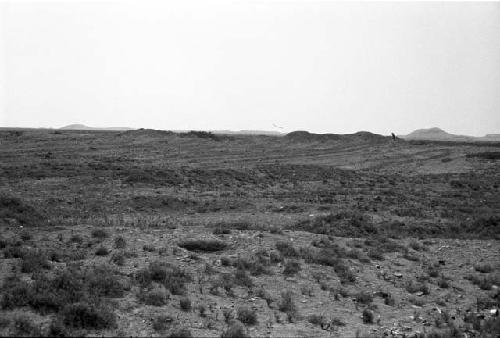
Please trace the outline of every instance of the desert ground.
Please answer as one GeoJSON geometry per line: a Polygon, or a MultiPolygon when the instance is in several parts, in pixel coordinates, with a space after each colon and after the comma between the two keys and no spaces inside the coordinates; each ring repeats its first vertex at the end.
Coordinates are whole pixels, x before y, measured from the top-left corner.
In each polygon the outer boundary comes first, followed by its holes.
{"type": "Polygon", "coordinates": [[[348,135],[316,135],[298,131],[284,136],[225,136],[202,132],[176,133],[154,130],[109,131],[0,130],[0,336],[56,336],[305,337],[334,336],[497,337],[500,333],[498,310],[500,303],[500,143],[409,142],[364,132],[348,135]]]}

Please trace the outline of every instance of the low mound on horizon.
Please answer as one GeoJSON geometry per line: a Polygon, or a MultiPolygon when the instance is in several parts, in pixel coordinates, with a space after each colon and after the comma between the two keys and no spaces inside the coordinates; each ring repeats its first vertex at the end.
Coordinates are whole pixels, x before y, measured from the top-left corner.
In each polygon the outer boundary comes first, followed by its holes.
{"type": "Polygon", "coordinates": [[[297,142],[313,142],[318,141],[322,142],[331,141],[358,141],[381,142],[385,142],[392,139],[390,136],[385,136],[365,131],[360,131],[353,134],[319,134],[311,133],[307,131],[295,131],[287,134],[284,138],[297,142]]]}
{"type": "Polygon", "coordinates": [[[489,134],[483,137],[476,137],[472,136],[451,134],[437,127],[425,129],[418,129],[414,131],[407,135],[397,135],[400,137],[407,140],[417,140],[440,141],[467,142],[487,141],[491,141],[496,142],[500,141],[500,134],[489,134]]]}
{"type": "Polygon", "coordinates": [[[471,141],[475,138],[469,136],[457,135],[448,133],[440,128],[434,127],[433,128],[423,129],[418,129],[414,131],[407,135],[401,135],[402,138],[410,140],[425,140],[448,141],[471,141]]]}
{"type": "Polygon", "coordinates": [[[59,128],[61,130],[100,130],[115,131],[119,131],[134,130],[134,128],[122,127],[105,127],[101,128],[95,127],[91,127],[81,124],[72,124],[59,128]]]}

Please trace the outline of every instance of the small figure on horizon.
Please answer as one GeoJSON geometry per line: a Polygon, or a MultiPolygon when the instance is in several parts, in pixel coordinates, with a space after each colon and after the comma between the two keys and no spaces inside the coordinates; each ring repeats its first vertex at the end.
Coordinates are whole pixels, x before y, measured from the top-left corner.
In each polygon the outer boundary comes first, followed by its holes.
{"type": "Polygon", "coordinates": [[[393,133],[391,133],[392,139],[394,142],[396,139],[396,135],[393,133]]]}

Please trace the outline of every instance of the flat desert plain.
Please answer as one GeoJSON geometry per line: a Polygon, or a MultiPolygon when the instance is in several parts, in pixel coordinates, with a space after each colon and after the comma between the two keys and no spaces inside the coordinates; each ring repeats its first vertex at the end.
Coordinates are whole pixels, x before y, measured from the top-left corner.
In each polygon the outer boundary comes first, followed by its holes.
{"type": "Polygon", "coordinates": [[[500,331],[499,307],[500,266],[500,143],[408,142],[365,132],[347,135],[317,135],[299,131],[282,136],[219,135],[203,132],[176,133],[154,130],[106,131],[16,130],[1,129],[0,134],[0,334],[6,336],[116,336],[234,337],[405,336],[423,337],[498,336],[500,331]]]}

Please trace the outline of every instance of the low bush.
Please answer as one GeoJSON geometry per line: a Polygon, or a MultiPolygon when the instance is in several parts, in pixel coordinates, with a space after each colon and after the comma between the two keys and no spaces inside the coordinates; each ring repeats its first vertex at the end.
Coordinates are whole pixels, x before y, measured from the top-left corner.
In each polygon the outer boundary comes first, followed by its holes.
{"type": "Polygon", "coordinates": [[[485,336],[497,337],[500,336],[500,317],[490,317],[492,318],[488,318],[484,321],[480,330],[481,334],[485,336]]]}
{"type": "Polygon", "coordinates": [[[106,230],[98,228],[99,229],[96,229],[92,230],[91,235],[94,238],[101,239],[101,240],[109,237],[109,235],[106,230]]]}
{"type": "Polygon", "coordinates": [[[106,248],[107,247],[101,246],[95,251],[95,255],[98,256],[106,256],[111,252],[106,248]]]}
{"type": "Polygon", "coordinates": [[[168,337],[171,338],[192,338],[193,336],[190,330],[186,328],[180,328],[173,330],[168,337]]]}
{"type": "Polygon", "coordinates": [[[283,273],[284,275],[289,276],[295,275],[297,273],[301,270],[301,267],[300,262],[292,260],[286,261],[283,273]]]}
{"type": "Polygon", "coordinates": [[[482,273],[489,273],[493,271],[493,267],[490,264],[486,263],[481,263],[474,265],[474,269],[479,272],[482,273]]]}
{"type": "Polygon", "coordinates": [[[223,256],[222,258],[221,256],[220,262],[221,260],[221,265],[224,266],[230,266],[232,265],[232,261],[229,257],[225,256],[223,256]]]}
{"type": "Polygon", "coordinates": [[[104,329],[116,327],[116,318],[113,312],[106,307],[101,306],[97,306],[87,303],[81,302],[83,303],[76,303],[68,305],[64,308],[61,314],[65,325],[69,327],[83,329],[104,329]]]}
{"type": "Polygon", "coordinates": [[[15,336],[27,336],[32,337],[37,336],[41,336],[41,332],[40,327],[35,325],[31,319],[26,315],[22,314],[20,314],[15,317],[13,321],[13,326],[15,334],[15,336]]]}
{"type": "Polygon", "coordinates": [[[213,231],[212,233],[215,235],[220,235],[231,234],[231,230],[226,228],[220,227],[216,227],[213,231]]]}
{"type": "Polygon", "coordinates": [[[354,283],[356,280],[356,276],[349,268],[345,263],[343,259],[339,258],[335,250],[330,248],[325,248],[320,250],[317,252],[312,252],[305,258],[307,263],[313,263],[333,267],[335,271],[339,277],[342,283],[354,283]]]}
{"type": "Polygon", "coordinates": [[[356,302],[366,305],[368,305],[372,303],[373,301],[373,297],[370,293],[363,291],[362,291],[357,294],[356,294],[355,298],[356,302]]]}
{"type": "Polygon", "coordinates": [[[392,294],[388,294],[387,297],[384,297],[384,304],[390,306],[395,306],[396,302],[396,301],[393,295],[392,294]]]}
{"type": "Polygon", "coordinates": [[[71,236],[69,240],[72,243],[76,243],[80,244],[83,243],[83,239],[84,240],[82,236],[77,234],[75,234],[71,236]]]}
{"type": "Polygon", "coordinates": [[[43,269],[49,270],[52,266],[47,259],[45,253],[40,250],[31,250],[23,255],[21,262],[21,272],[26,273],[38,272],[43,269]]]}
{"type": "Polygon", "coordinates": [[[382,253],[376,249],[372,248],[370,248],[367,254],[369,258],[380,261],[383,261],[385,258],[383,254],[384,253],[382,253]]]}
{"type": "Polygon", "coordinates": [[[115,248],[119,249],[123,249],[126,248],[127,244],[126,240],[123,236],[119,236],[114,239],[114,244],[115,248]]]}
{"type": "Polygon", "coordinates": [[[269,255],[270,261],[271,263],[275,264],[284,262],[284,257],[281,253],[273,251],[271,251],[269,255]]]}
{"type": "Polygon", "coordinates": [[[294,300],[294,296],[293,292],[289,290],[286,290],[281,293],[281,298],[278,304],[278,309],[282,312],[286,313],[290,322],[292,322],[297,318],[298,314],[297,307],[294,300]]]}
{"type": "Polygon", "coordinates": [[[283,256],[288,257],[298,257],[299,255],[298,251],[295,248],[291,243],[283,241],[280,241],[276,243],[276,248],[283,256]]]}
{"type": "Polygon", "coordinates": [[[61,318],[54,318],[51,322],[48,328],[47,332],[47,336],[52,337],[69,337],[71,336],[71,332],[66,327],[63,322],[61,318]]]}
{"type": "Polygon", "coordinates": [[[256,253],[251,259],[242,258],[240,257],[232,262],[232,265],[236,267],[237,269],[242,270],[249,271],[253,276],[257,276],[265,274],[272,274],[268,267],[270,264],[270,259],[256,253]]]}
{"type": "Polygon", "coordinates": [[[418,256],[412,253],[408,250],[406,251],[405,251],[403,255],[401,256],[407,260],[417,262],[420,260],[418,256]]]}
{"type": "Polygon", "coordinates": [[[478,275],[470,275],[466,277],[466,278],[470,280],[473,284],[478,286],[480,289],[485,290],[491,290],[493,285],[500,285],[500,276],[496,276],[488,275],[484,276],[478,275]]]}
{"type": "Polygon", "coordinates": [[[346,326],[346,323],[340,319],[335,317],[330,321],[330,326],[337,326],[341,327],[346,326]]]}
{"type": "Polygon", "coordinates": [[[192,277],[180,268],[165,262],[156,261],[151,263],[148,267],[139,271],[135,275],[135,280],[144,287],[149,286],[154,281],[163,284],[173,295],[181,295],[185,294],[186,290],[185,284],[192,281],[192,277]]]}
{"type": "Polygon", "coordinates": [[[374,314],[371,310],[367,309],[364,309],[362,313],[362,317],[363,323],[368,324],[373,324],[374,322],[374,314]]]}
{"type": "Polygon", "coordinates": [[[32,235],[29,231],[25,230],[21,232],[20,236],[21,240],[26,241],[28,241],[32,239],[32,235]]]}
{"type": "Polygon", "coordinates": [[[7,246],[3,252],[4,256],[4,258],[8,259],[11,258],[22,258],[27,252],[27,251],[24,247],[20,246],[7,246]]]}
{"type": "Polygon", "coordinates": [[[5,196],[0,196],[0,225],[9,224],[11,220],[15,220],[16,223],[21,225],[30,227],[42,225],[47,223],[47,219],[45,215],[24,201],[20,199],[15,197],[5,196]]]}
{"type": "Polygon", "coordinates": [[[167,315],[157,315],[153,320],[152,325],[154,330],[157,331],[162,332],[166,330],[174,323],[174,319],[171,317],[167,315]]]}
{"type": "Polygon", "coordinates": [[[424,246],[419,242],[415,240],[411,240],[409,244],[410,248],[411,248],[416,251],[420,251],[424,250],[424,246]]]}
{"type": "Polygon", "coordinates": [[[34,291],[29,284],[25,282],[20,280],[17,276],[6,278],[3,284],[2,289],[3,293],[0,304],[1,308],[6,309],[13,309],[17,307],[21,307],[29,305],[32,300],[34,296],[34,291]]]}
{"type": "Polygon", "coordinates": [[[257,318],[256,311],[251,309],[247,307],[239,307],[237,311],[237,319],[241,322],[245,324],[250,326],[258,324],[257,323],[257,318]]]}
{"type": "Polygon", "coordinates": [[[441,288],[449,288],[449,283],[447,279],[443,277],[442,277],[437,281],[437,285],[441,288]]]}
{"type": "Polygon", "coordinates": [[[183,311],[187,312],[191,311],[192,307],[191,300],[189,298],[185,297],[184,297],[180,299],[180,307],[183,311]]]}
{"type": "Polygon", "coordinates": [[[308,317],[309,324],[310,323],[314,325],[321,326],[325,324],[327,322],[325,317],[323,315],[313,314],[308,317]]]}
{"type": "Polygon", "coordinates": [[[237,338],[235,337],[242,338],[247,338],[251,337],[249,336],[245,327],[240,321],[236,320],[232,320],[229,324],[228,328],[222,333],[220,337],[223,338],[237,338]]]}
{"type": "Polygon", "coordinates": [[[122,252],[117,252],[116,254],[115,252],[111,258],[111,262],[117,265],[118,266],[124,266],[126,261],[125,254],[122,252]]]}
{"type": "Polygon", "coordinates": [[[411,281],[407,283],[405,288],[408,292],[414,294],[412,293],[422,292],[422,294],[427,295],[431,292],[430,291],[429,286],[425,283],[411,281]]]}
{"type": "Polygon", "coordinates": [[[155,252],[156,250],[156,249],[153,245],[149,244],[145,244],[143,247],[143,251],[150,252],[155,252]]]}
{"type": "Polygon", "coordinates": [[[234,274],[233,282],[237,285],[242,286],[249,288],[253,286],[253,282],[251,278],[246,272],[246,271],[238,269],[234,274]]]}
{"type": "Polygon", "coordinates": [[[139,298],[141,302],[148,305],[157,306],[162,306],[167,304],[169,299],[169,294],[167,290],[162,286],[156,286],[148,290],[146,290],[141,293],[139,298]]]}
{"type": "Polygon", "coordinates": [[[125,285],[119,277],[117,273],[109,266],[105,265],[101,265],[88,270],[84,273],[83,280],[87,290],[91,295],[101,296],[113,298],[119,298],[123,297],[125,289],[125,285]]]}
{"type": "Polygon", "coordinates": [[[408,302],[416,306],[423,307],[425,304],[425,300],[421,298],[418,298],[413,296],[408,298],[408,302]]]}
{"type": "Polygon", "coordinates": [[[432,266],[428,268],[427,271],[429,277],[435,278],[439,276],[440,272],[437,266],[432,266]]]}

